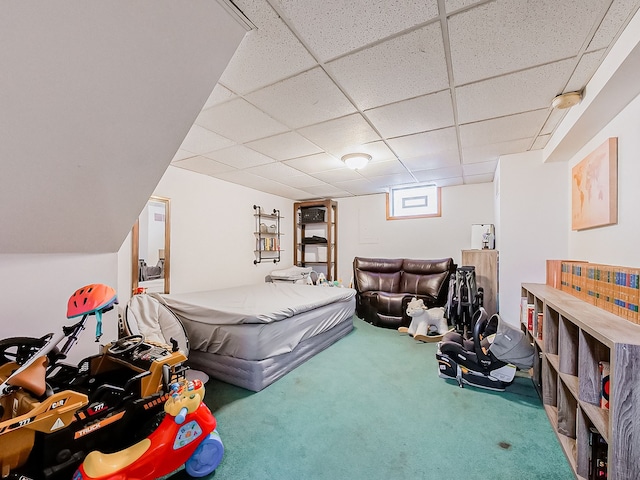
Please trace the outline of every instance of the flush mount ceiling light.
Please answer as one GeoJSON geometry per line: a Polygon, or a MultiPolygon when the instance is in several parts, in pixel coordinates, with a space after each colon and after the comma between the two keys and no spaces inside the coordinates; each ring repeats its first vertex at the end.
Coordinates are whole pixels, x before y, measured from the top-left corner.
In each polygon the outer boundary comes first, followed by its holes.
{"type": "Polygon", "coordinates": [[[552,107],[558,109],[564,109],[571,108],[581,102],[582,96],[580,92],[569,92],[557,96],[553,99],[552,103],[552,107]]]}
{"type": "Polygon", "coordinates": [[[341,160],[345,163],[348,168],[355,170],[361,169],[365,167],[369,162],[373,158],[369,155],[364,153],[351,153],[353,154],[348,154],[341,157],[341,160]]]}

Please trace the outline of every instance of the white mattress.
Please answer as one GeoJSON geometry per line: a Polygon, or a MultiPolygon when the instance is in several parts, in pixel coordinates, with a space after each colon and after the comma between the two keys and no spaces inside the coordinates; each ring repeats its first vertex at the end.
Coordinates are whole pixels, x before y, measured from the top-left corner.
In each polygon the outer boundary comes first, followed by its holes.
{"type": "Polygon", "coordinates": [[[291,352],[303,341],[327,331],[353,315],[355,308],[355,290],[351,289],[285,284],[267,284],[261,284],[214,291],[175,295],[159,295],[160,299],[179,317],[187,332],[191,349],[246,360],[261,360],[291,352]],[[259,309],[255,299],[265,299],[265,303],[270,309],[259,309]]]}
{"type": "Polygon", "coordinates": [[[348,288],[320,287],[308,285],[277,283],[262,283],[258,284],[207,291],[178,294],[153,294],[173,311],[189,321],[212,325],[263,324],[275,322],[337,301],[355,298],[356,290],[348,288]]]}

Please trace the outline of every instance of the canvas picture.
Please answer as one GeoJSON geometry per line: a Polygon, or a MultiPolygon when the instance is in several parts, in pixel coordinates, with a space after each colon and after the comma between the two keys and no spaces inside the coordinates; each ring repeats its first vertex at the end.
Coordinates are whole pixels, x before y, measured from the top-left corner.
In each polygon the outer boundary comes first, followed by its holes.
{"type": "Polygon", "coordinates": [[[617,138],[610,138],[599,147],[572,168],[572,230],[581,230],[613,224],[617,223],[617,138]]]}

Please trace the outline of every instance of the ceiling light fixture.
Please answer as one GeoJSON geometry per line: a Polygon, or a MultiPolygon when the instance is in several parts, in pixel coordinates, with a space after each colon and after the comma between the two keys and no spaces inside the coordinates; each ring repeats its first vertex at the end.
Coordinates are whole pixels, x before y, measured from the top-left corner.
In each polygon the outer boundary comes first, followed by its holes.
{"type": "Polygon", "coordinates": [[[561,94],[555,97],[552,102],[552,107],[558,109],[565,109],[570,108],[580,103],[582,96],[580,92],[569,92],[567,93],[561,94]]]}
{"type": "Polygon", "coordinates": [[[345,163],[348,168],[355,170],[361,169],[365,167],[369,162],[373,158],[369,155],[364,153],[351,153],[341,157],[341,160],[345,163]]]}

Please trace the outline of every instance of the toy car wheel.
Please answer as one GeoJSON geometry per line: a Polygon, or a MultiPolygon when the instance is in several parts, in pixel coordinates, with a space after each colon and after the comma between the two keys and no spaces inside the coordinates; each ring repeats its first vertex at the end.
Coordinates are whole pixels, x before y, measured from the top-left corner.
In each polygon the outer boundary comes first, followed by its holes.
{"type": "MultiPolygon", "coordinates": [[[[49,338],[45,336],[41,338],[27,337],[14,337],[0,340],[0,365],[10,362],[15,362],[20,365],[24,364],[27,360],[45,345],[49,338]]],[[[59,351],[57,347],[48,353],[50,363],[55,360],[59,351]]]]}
{"type": "Polygon", "coordinates": [[[214,471],[221,461],[224,453],[224,447],[217,430],[214,430],[197,448],[185,464],[185,469],[187,473],[193,477],[202,477],[207,475],[214,471]]]}

